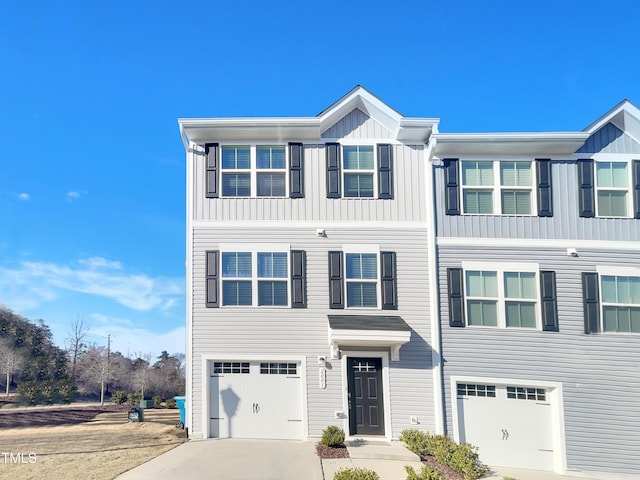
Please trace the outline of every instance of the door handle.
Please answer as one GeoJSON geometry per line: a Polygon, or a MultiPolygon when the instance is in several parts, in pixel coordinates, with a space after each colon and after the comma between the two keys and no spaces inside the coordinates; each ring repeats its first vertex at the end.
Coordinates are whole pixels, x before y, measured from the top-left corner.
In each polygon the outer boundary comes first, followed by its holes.
{"type": "Polygon", "coordinates": [[[253,413],[259,413],[260,409],[260,407],[258,403],[253,403],[253,413]]]}
{"type": "Polygon", "coordinates": [[[509,433],[507,429],[502,429],[502,440],[508,440],[509,436],[509,433]]]}

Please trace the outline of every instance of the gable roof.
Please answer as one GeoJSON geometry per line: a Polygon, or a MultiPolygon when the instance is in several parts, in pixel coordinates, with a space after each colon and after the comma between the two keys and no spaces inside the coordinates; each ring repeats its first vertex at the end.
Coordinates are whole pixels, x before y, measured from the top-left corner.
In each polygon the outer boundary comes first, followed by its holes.
{"type": "Polygon", "coordinates": [[[640,109],[626,98],[619,103],[583,130],[591,135],[595,133],[608,123],[610,123],[633,139],[636,143],[640,143],[640,109]]]}
{"type": "Polygon", "coordinates": [[[432,132],[436,132],[439,119],[427,118],[407,118],[386,104],[362,86],[358,85],[352,90],[314,117],[291,117],[213,118],[177,119],[185,148],[188,148],[188,142],[203,143],[219,141],[300,140],[319,140],[322,133],[328,129],[356,108],[360,110],[389,130],[397,140],[401,141],[426,143],[432,132]]]}

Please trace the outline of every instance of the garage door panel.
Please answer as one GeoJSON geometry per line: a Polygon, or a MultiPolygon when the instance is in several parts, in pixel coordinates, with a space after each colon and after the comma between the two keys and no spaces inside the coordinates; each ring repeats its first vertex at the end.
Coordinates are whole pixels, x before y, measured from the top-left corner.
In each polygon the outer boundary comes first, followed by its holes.
{"type": "Polygon", "coordinates": [[[539,389],[539,398],[534,395],[515,395],[504,385],[491,386],[493,394],[489,396],[486,389],[480,390],[473,384],[471,389],[460,388],[459,383],[457,401],[459,433],[460,441],[470,443],[477,447],[481,461],[492,466],[505,466],[534,469],[553,470],[555,461],[553,437],[552,408],[546,397],[545,389],[539,389]]]}
{"type": "MultiPolygon", "coordinates": [[[[247,369],[242,372],[228,373],[215,373],[211,376],[210,387],[211,408],[210,435],[214,437],[230,438],[302,439],[302,419],[301,376],[297,374],[300,366],[292,363],[278,364],[259,362],[246,362],[247,369]]],[[[222,362],[213,362],[216,366],[222,362]]]]}

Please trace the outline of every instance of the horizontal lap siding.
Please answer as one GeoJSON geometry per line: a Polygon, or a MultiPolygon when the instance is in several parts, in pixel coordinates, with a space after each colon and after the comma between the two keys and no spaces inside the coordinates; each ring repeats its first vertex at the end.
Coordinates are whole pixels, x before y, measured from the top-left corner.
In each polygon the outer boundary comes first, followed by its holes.
{"type": "Polygon", "coordinates": [[[207,199],[205,193],[205,157],[201,155],[194,155],[194,170],[196,177],[193,190],[194,216],[195,221],[311,221],[334,221],[338,222],[367,221],[391,221],[422,222],[426,221],[425,173],[423,145],[393,145],[394,198],[389,200],[352,198],[326,199],[326,165],[324,144],[304,144],[304,187],[305,197],[300,199],[280,198],[223,198],[207,199]]]}
{"type": "Polygon", "coordinates": [[[640,241],[640,222],[633,219],[579,218],[577,169],[575,161],[553,161],[552,166],[553,217],[486,215],[445,215],[443,168],[435,168],[435,192],[437,219],[437,229],[439,237],[491,238],[562,239],[628,241],[640,241]]]}
{"type": "Polygon", "coordinates": [[[569,470],[613,471],[634,473],[640,470],[640,460],[637,455],[640,444],[640,417],[637,413],[640,396],[640,335],[584,335],[581,277],[582,271],[595,271],[597,265],[639,266],[640,253],[580,249],[579,258],[567,257],[563,248],[530,250],[481,247],[457,248],[439,247],[439,272],[443,350],[445,359],[444,367],[447,429],[452,434],[452,393],[450,389],[450,377],[455,375],[529,379],[533,381],[554,381],[563,383],[567,466],[569,470]],[[449,327],[446,285],[446,268],[460,267],[462,259],[475,261],[516,262],[537,262],[541,269],[556,270],[559,324],[560,332],[548,332],[449,327]]]}
{"type": "MultiPolygon", "coordinates": [[[[316,438],[328,424],[342,425],[335,417],[334,412],[343,410],[341,364],[339,360],[328,360],[326,389],[319,389],[317,356],[330,357],[327,314],[357,314],[400,315],[416,332],[411,343],[402,348],[399,362],[391,362],[390,377],[394,427],[394,435],[407,424],[411,415],[420,417],[422,422],[431,429],[433,423],[431,353],[426,344],[430,337],[428,313],[427,262],[426,231],[417,229],[327,229],[327,238],[316,237],[315,228],[224,228],[220,223],[209,227],[197,227],[194,233],[193,266],[193,396],[195,405],[199,405],[202,397],[201,384],[201,358],[202,354],[233,355],[240,359],[244,354],[307,356],[307,380],[309,435],[316,438]],[[224,308],[208,309],[204,307],[205,251],[218,248],[221,243],[254,243],[262,246],[271,243],[289,243],[292,249],[305,249],[307,257],[307,309],[257,308],[224,308]],[[341,248],[343,244],[374,244],[397,253],[398,293],[399,310],[395,311],[363,309],[329,310],[328,305],[328,251],[341,248]]],[[[202,412],[195,408],[193,428],[200,429],[202,412]]]]}

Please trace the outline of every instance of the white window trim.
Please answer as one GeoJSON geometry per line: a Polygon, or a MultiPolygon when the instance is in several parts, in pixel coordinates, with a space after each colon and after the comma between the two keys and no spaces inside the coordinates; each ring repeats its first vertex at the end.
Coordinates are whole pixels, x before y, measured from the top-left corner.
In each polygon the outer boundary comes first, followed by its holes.
{"type": "Polygon", "coordinates": [[[340,174],[341,190],[341,198],[346,199],[369,200],[378,198],[378,161],[377,148],[378,142],[370,140],[364,141],[356,141],[340,142],[341,176],[340,174]],[[362,147],[365,146],[371,146],[373,150],[373,159],[374,161],[373,170],[346,170],[344,166],[344,147],[351,147],[356,146],[362,147]],[[345,196],[345,174],[348,174],[372,173],[373,183],[373,195],[370,197],[361,197],[345,196]]]}
{"type": "MultiPolygon", "coordinates": [[[[252,273],[251,277],[244,277],[239,280],[251,281],[252,291],[252,301],[251,305],[224,305],[223,292],[223,283],[225,280],[220,270],[220,289],[219,293],[221,301],[221,308],[225,309],[230,308],[247,308],[276,309],[291,308],[291,277],[290,273],[291,265],[291,251],[290,244],[265,244],[264,248],[253,244],[219,244],[220,258],[220,269],[222,269],[222,257],[223,253],[230,253],[241,252],[251,253],[251,265],[252,273]],[[278,280],[287,282],[287,305],[258,305],[258,281],[263,277],[258,277],[258,264],[257,259],[258,253],[286,253],[287,263],[287,277],[278,280]]],[[[237,278],[226,277],[227,280],[238,280],[237,278]]]]}
{"type": "MultiPolygon", "coordinates": [[[[379,245],[366,245],[346,244],[342,246],[344,258],[344,291],[345,309],[352,310],[358,310],[375,309],[382,310],[381,287],[380,249],[379,245]],[[346,266],[346,254],[376,254],[376,303],[377,303],[376,307],[348,307],[347,290],[347,284],[350,280],[347,279],[346,266]]],[[[362,281],[354,278],[352,281],[357,282],[362,281]]]]}
{"type": "MultiPolygon", "coordinates": [[[[538,331],[542,330],[542,321],[540,291],[539,264],[535,263],[511,263],[499,264],[491,262],[462,261],[463,275],[463,282],[465,323],[468,328],[491,329],[506,329],[514,331],[538,331]],[[507,327],[505,305],[507,300],[504,289],[504,272],[519,272],[534,273],[535,277],[534,281],[536,286],[535,309],[536,327],[507,327]],[[497,326],[477,325],[470,325],[468,319],[467,299],[494,299],[491,297],[468,297],[466,275],[467,271],[489,271],[496,272],[497,276],[497,326]]],[[[521,299],[524,300],[534,302],[530,299],[521,299]]]]}
{"type": "Polygon", "coordinates": [[[236,142],[225,144],[220,144],[220,197],[223,198],[288,198],[290,193],[289,190],[289,151],[288,144],[284,144],[280,141],[265,141],[257,143],[236,142]],[[283,196],[257,196],[257,173],[268,173],[285,173],[285,191],[283,196]],[[280,146],[284,147],[285,155],[285,167],[282,169],[257,169],[257,146],[280,146]],[[225,173],[250,173],[250,196],[229,196],[223,195],[222,182],[222,178],[225,173]],[[222,166],[222,150],[226,147],[250,147],[250,169],[224,169],[222,166]]]}
{"type": "Polygon", "coordinates": [[[598,274],[598,293],[600,301],[599,302],[599,326],[601,334],[610,335],[623,335],[640,336],[639,332],[604,331],[604,306],[630,307],[636,307],[640,306],[639,304],[606,303],[603,301],[602,288],[602,276],[629,277],[640,277],[640,268],[634,267],[597,266],[595,267],[598,274]]]}
{"type": "Polygon", "coordinates": [[[594,161],[593,182],[594,180],[594,194],[596,217],[601,218],[633,218],[633,177],[632,160],[639,158],[638,154],[632,155],[627,154],[623,155],[619,154],[597,154],[592,157],[594,161]],[[597,176],[597,163],[627,163],[627,184],[626,188],[618,187],[599,187],[597,176]],[[622,191],[626,192],[626,215],[622,216],[601,215],[599,209],[598,194],[599,190],[608,191],[622,191]]]}
{"type": "Polygon", "coordinates": [[[480,216],[511,216],[526,217],[537,216],[537,196],[536,173],[536,160],[529,157],[519,157],[497,158],[493,157],[469,157],[461,158],[460,171],[460,204],[463,215],[480,216]],[[501,185],[500,176],[500,162],[530,162],[532,171],[532,182],[530,187],[524,186],[513,186],[501,185]],[[462,172],[462,162],[492,162],[493,180],[493,184],[489,186],[465,186],[463,181],[462,172]],[[519,190],[531,192],[531,203],[530,214],[506,214],[502,213],[502,190],[519,190]],[[464,211],[464,190],[484,190],[492,192],[493,208],[492,213],[469,213],[464,211]]]}

